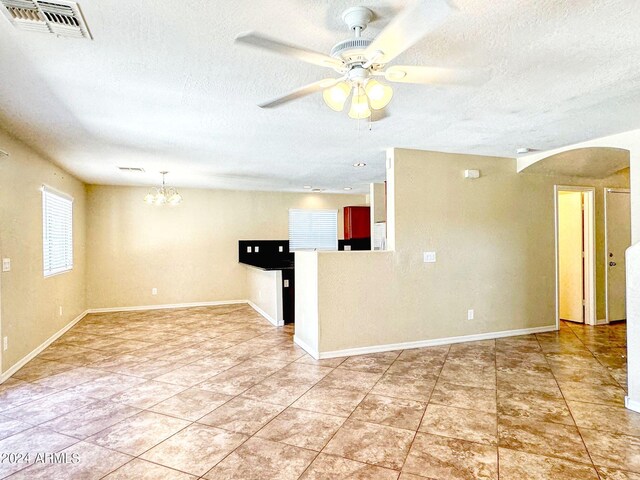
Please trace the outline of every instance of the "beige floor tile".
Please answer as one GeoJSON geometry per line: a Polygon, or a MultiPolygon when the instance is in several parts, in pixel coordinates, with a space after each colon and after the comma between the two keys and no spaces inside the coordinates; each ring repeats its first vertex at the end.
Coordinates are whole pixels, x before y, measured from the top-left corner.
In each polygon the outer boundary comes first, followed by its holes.
{"type": "Polygon", "coordinates": [[[62,391],[40,398],[32,402],[23,404],[17,407],[2,412],[3,416],[18,420],[34,425],[40,424],[72,411],[79,409],[95,402],[95,399],[77,395],[69,391],[62,391]]]}
{"type": "Polygon", "coordinates": [[[338,366],[345,361],[347,357],[340,357],[327,359],[323,359],[317,360],[306,353],[304,356],[295,361],[298,363],[313,365],[316,365],[334,368],[338,366]]]}
{"type": "Polygon", "coordinates": [[[571,461],[589,463],[590,460],[577,428],[573,426],[541,422],[514,417],[500,416],[498,424],[499,446],[514,450],[520,450],[541,455],[561,458],[571,461]]]}
{"type": "Polygon", "coordinates": [[[501,415],[524,418],[534,421],[559,423],[569,425],[574,425],[574,421],[564,399],[562,398],[544,396],[534,393],[519,393],[498,391],[498,413],[501,415]]]}
{"type": "Polygon", "coordinates": [[[385,374],[376,384],[370,393],[389,397],[413,400],[427,402],[436,383],[436,377],[415,378],[404,376],[385,374]]]}
{"type": "Polygon", "coordinates": [[[570,382],[558,380],[560,388],[564,396],[567,400],[576,401],[624,406],[624,400],[626,393],[618,384],[614,385],[596,385],[583,382],[570,382]]]}
{"type": "Polygon", "coordinates": [[[416,378],[431,378],[440,374],[442,366],[441,361],[437,358],[432,365],[425,362],[418,363],[398,360],[389,366],[385,373],[389,375],[416,378]]]}
{"type": "Polygon", "coordinates": [[[10,378],[0,385],[0,412],[28,403],[57,392],[57,390],[31,383],[25,382],[15,378],[10,378]]]}
{"type": "Polygon", "coordinates": [[[231,400],[199,420],[199,423],[217,427],[234,432],[242,433],[248,435],[252,435],[256,432],[282,411],[285,407],[241,397],[238,397],[231,400]]]}
{"type": "Polygon", "coordinates": [[[363,392],[337,389],[324,387],[317,385],[308,391],[291,405],[293,407],[316,412],[345,417],[348,417],[354,411],[357,406],[364,398],[366,394],[363,392]]]}
{"type": "Polygon", "coordinates": [[[376,353],[349,357],[337,368],[376,373],[384,373],[397,358],[401,352],[396,350],[395,352],[388,352],[376,353]]]}
{"type": "Polygon", "coordinates": [[[140,413],[139,409],[129,406],[106,401],[95,401],[88,405],[73,411],[42,424],[43,427],[48,428],[59,433],[75,437],[80,439],[84,439],[133,415],[140,413]]]}
{"type": "Polygon", "coordinates": [[[489,388],[460,385],[443,381],[439,379],[434,389],[429,402],[459,408],[478,410],[496,414],[496,390],[489,388]]]}
{"type": "Polygon", "coordinates": [[[623,407],[569,401],[568,403],[576,423],[579,428],[583,428],[594,429],[616,433],[631,435],[640,437],[640,414],[627,409],[623,407]]]}
{"type": "Polygon", "coordinates": [[[345,418],[292,408],[287,408],[258,432],[256,436],[262,438],[312,450],[320,451],[325,446],[345,420],[345,418]]]}
{"type": "Polygon", "coordinates": [[[181,418],[192,421],[196,421],[207,414],[211,412],[233,398],[232,396],[208,391],[197,387],[193,387],[175,395],[153,406],[149,410],[159,413],[181,418]]]}
{"type": "Polygon", "coordinates": [[[99,379],[105,376],[105,372],[91,368],[81,367],[77,367],[72,369],[61,372],[35,381],[34,383],[50,388],[61,390],[69,388],[90,381],[99,379]]]}
{"type": "Polygon", "coordinates": [[[56,462],[48,461],[44,463],[39,463],[17,473],[11,478],[17,480],[33,480],[70,479],[97,480],[133,459],[130,456],[85,442],[79,442],[59,452],[59,456],[62,460],[56,462]]]}
{"type": "Polygon", "coordinates": [[[193,424],[184,429],[161,443],[142,455],[140,458],[198,476],[203,475],[248,438],[244,435],[200,424],[193,424]]]}
{"type": "Polygon", "coordinates": [[[399,361],[404,361],[414,363],[418,363],[424,362],[431,366],[433,360],[438,360],[442,365],[450,349],[450,345],[441,345],[432,347],[418,348],[405,350],[401,352],[397,359],[399,361]]]}
{"type": "Polygon", "coordinates": [[[497,445],[497,419],[495,414],[476,410],[467,410],[435,404],[429,404],[419,428],[419,431],[426,433],[491,445],[497,445]]]}
{"type": "Polygon", "coordinates": [[[423,476],[437,480],[492,480],[498,478],[497,451],[495,447],[432,435],[418,432],[406,460],[403,470],[405,472],[423,476]]]}
{"type": "Polygon", "coordinates": [[[103,478],[106,480],[197,480],[197,477],[159,465],[136,458],[103,478]]]}
{"type": "Polygon", "coordinates": [[[174,384],[189,387],[199,384],[214,376],[216,374],[211,369],[205,366],[193,365],[184,365],[186,366],[181,366],[155,378],[156,381],[174,384]]]}
{"type": "Polygon", "coordinates": [[[580,428],[580,432],[594,465],[627,471],[640,474],[640,438],[638,437],[582,428],[580,428]]]}
{"type": "Polygon", "coordinates": [[[352,480],[398,480],[399,471],[397,471],[362,463],[336,456],[321,453],[306,470],[300,480],[331,480],[335,479],[352,480]]]}
{"type": "Polygon", "coordinates": [[[354,460],[375,465],[398,470],[401,468],[414,436],[414,432],[408,430],[351,420],[347,420],[322,452],[340,456],[354,460]]]}
{"type": "Polygon", "coordinates": [[[157,444],[186,427],[190,422],[150,412],[144,411],[111,426],[88,438],[88,442],[107,448],[131,455],[138,456],[157,444]]]}
{"type": "Polygon", "coordinates": [[[383,375],[379,373],[361,372],[342,369],[335,369],[321,380],[317,386],[354,391],[368,392],[383,375]]]}
{"type": "Polygon", "coordinates": [[[75,365],[54,361],[43,360],[39,358],[35,358],[28,363],[14,374],[13,378],[25,381],[30,382],[60,373],[77,367],[75,365]]]}
{"type": "Polygon", "coordinates": [[[121,403],[141,409],[147,409],[168,398],[186,389],[187,388],[182,386],[149,380],[108,398],[111,402],[121,403]]]}
{"type": "Polygon", "coordinates": [[[554,377],[550,376],[545,378],[541,377],[535,377],[519,374],[506,373],[497,371],[498,385],[498,391],[506,393],[530,394],[531,393],[546,396],[552,398],[563,398],[562,394],[554,377]]]}
{"type": "Polygon", "coordinates": [[[6,417],[0,416],[0,440],[21,432],[30,428],[32,428],[32,425],[16,420],[6,417]]]}
{"type": "Polygon", "coordinates": [[[589,464],[570,462],[570,461],[501,448],[499,450],[499,474],[501,480],[598,480],[598,476],[593,466],[589,464]]]}
{"type": "Polygon", "coordinates": [[[482,366],[469,366],[466,362],[454,363],[445,362],[440,374],[440,379],[445,382],[449,383],[453,383],[461,385],[481,387],[493,386],[495,389],[496,381],[496,369],[494,365],[482,366]]]}
{"type": "Polygon", "coordinates": [[[287,378],[271,376],[250,388],[242,394],[242,396],[283,406],[289,406],[312,388],[315,382],[310,382],[304,383],[297,381],[293,381],[287,378]]]}
{"type": "Polygon", "coordinates": [[[640,473],[636,473],[625,471],[613,469],[605,467],[597,467],[597,470],[600,476],[600,480],[640,480],[640,473]]]}
{"type": "Polygon", "coordinates": [[[110,373],[96,380],[87,382],[72,388],[67,391],[76,395],[83,395],[98,399],[105,399],[145,382],[143,378],[127,376],[122,374],[110,373]]]}
{"type": "Polygon", "coordinates": [[[303,449],[293,446],[253,437],[233,452],[206,474],[204,478],[212,480],[297,480],[316,456],[317,452],[303,449]]]}
{"type": "Polygon", "coordinates": [[[359,405],[353,413],[351,418],[356,420],[412,430],[417,430],[426,407],[426,402],[418,402],[413,400],[401,399],[371,394],[367,396],[359,405]]]}

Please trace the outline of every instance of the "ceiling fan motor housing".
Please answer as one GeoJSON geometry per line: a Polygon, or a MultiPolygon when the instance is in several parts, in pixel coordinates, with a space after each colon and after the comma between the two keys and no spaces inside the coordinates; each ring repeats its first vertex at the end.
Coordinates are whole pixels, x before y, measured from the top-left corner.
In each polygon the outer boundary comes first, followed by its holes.
{"type": "Polygon", "coordinates": [[[332,57],[341,59],[348,65],[354,63],[364,63],[368,60],[364,56],[365,49],[372,43],[372,39],[358,38],[353,38],[337,43],[332,49],[330,53],[332,57]]]}

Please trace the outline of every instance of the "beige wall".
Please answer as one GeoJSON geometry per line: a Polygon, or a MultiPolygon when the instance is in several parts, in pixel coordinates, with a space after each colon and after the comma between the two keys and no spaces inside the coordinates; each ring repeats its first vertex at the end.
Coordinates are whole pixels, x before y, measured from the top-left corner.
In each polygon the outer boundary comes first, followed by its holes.
{"type": "Polygon", "coordinates": [[[262,314],[267,315],[271,322],[275,325],[284,325],[283,313],[282,280],[282,270],[271,270],[267,271],[246,265],[247,289],[247,299],[256,307],[260,309],[262,314]]]}
{"type": "MultiPolygon", "coordinates": [[[[517,174],[514,159],[473,156],[397,149],[392,152],[393,167],[388,176],[388,214],[390,247],[396,252],[340,252],[318,253],[319,342],[320,352],[529,328],[553,326],[555,322],[555,251],[554,184],[597,186],[596,202],[601,206],[604,186],[626,186],[628,179],[624,174],[604,180],[517,174]],[[481,179],[469,180],[463,178],[464,169],[481,169],[481,179]],[[426,251],[437,251],[436,264],[424,264],[422,254],[426,251]],[[475,320],[467,320],[467,309],[475,309],[475,320]]],[[[297,283],[302,273],[297,269],[297,283]]],[[[603,247],[603,236],[597,244],[603,247]]]]}
{"type": "Polygon", "coordinates": [[[88,186],[88,272],[87,281],[88,303],[91,308],[114,307],[248,299],[246,268],[238,263],[238,239],[288,239],[288,208],[339,208],[339,233],[342,238],[342,206],[364,203],[364,195],[350,195],[186,189],[181,191],[185,201],[176,208],[147,205],[142,200],[147,190],[141,187],[88,186]],[[158,296],[151,296],[151,289],[158,288],[158,296]]]}
{"type": "Polygon", "coordinates": [[[1,334],[8,337],[9,347],[2,355],[2,371],[4,372],[36,348],[86,309],[85,282],[85,211],[86,197],[84,185],[71,175],[44,159],[24,144],[0,131],[0,149],[10,153],[10,157],[0,156],[0,256],[11,258],[12,270],[1,274],[1,334]],[[72,271],[47,278],[43,277],[42,230],[42,198],[40,189],[43,183],[74,196],[73,216],[74,228],[74,267],[72,271]],[[59,306],[63,306],[63,314],[59,315],[59,306]]]}

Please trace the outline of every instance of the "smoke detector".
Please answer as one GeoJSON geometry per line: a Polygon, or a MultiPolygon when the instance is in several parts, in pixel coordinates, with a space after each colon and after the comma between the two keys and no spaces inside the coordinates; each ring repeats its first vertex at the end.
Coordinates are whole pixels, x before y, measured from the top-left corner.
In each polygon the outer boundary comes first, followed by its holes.
{"type": "Polygon", "coordinates": [[[77,3],[65,0],[56,0],[52,1],[38,0],[0,0],[0,9],[16,29],[52,34],[61,37],[93,39],[77,3]]]}

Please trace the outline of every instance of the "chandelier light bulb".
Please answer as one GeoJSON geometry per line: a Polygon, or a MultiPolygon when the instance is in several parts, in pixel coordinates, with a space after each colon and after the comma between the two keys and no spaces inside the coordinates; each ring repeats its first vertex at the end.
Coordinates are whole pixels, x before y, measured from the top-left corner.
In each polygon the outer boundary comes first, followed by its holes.
{"type": "Polygon", "coordinates": [[[367,97],[362,87],[354,87],[351,108],[349,112],[349,117],[355,119],[364,119],[368,118],[371,114],[367,97]]]}
{"type": "Polygon", "coordinates": [[[154,204],[160,206],[165,205],[169,205],[173,206],[178,205],[182,202],[182,197],[174,187],[167,187],[165,183],[165,175],[169,172],[163,171],[162,173],[162,186],[151,189],[144,198],[145,203],[150,204],[154,204]]]}
{"type": "Polygon", "coordinates": [[[328,88],[323,91],[323,98],[326,104],[332,109],[336,111],[342,111],[351,91],[349,84],[346,82],[340,82],[332,87],[328,88]]]}
{"type": "Polygon", "coordinates": [[[366,88],[366,93],[369,99],[371,108],[375,110],[381,109],[387,106],[391,100],[393,95],[393,91],[391,87],[383,84],[374,79],[370,79],[367,83],[366,88]]]}

